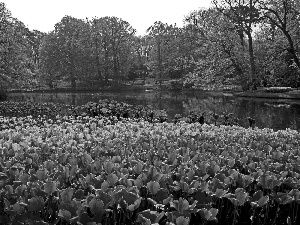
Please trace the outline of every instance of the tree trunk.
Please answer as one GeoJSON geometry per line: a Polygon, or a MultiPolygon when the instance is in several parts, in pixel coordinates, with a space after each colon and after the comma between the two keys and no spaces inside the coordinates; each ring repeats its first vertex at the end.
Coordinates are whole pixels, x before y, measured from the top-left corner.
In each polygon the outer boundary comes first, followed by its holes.
{"type": "Polygon", "coordinates": [[[74,89],[76,88],[76,78],[74,72],[74,68],[75,64],[74,61],[74,57],[73,53],[74,47],[73,43],[70,40],[68,43],[69,51],[68,56],[70,61],[69,66],[70,66],[69,70],[70,72],[70,76],[69,78],[71,82],[71,88],[74,89]]]}
{"type": "Polygon", "coordinates": [[[74,75],[73,69],[71,69],[71,87],[72,89],[76,89],[76,79],[74,75]]]}
{"type": "Polygon", "coordinates": [[[53,84],[52,75],[50,73],[50,79],[48,83],[50,89],[53,89],[53,84]]]}
{"type": "Polygon", "coordinates": [[[271,23],[271,33],[272,41],[275,41],[276,29],[276,27],[274,23],[271,23]]]}
{"type": "Polygon", "coordinates": [[[158,52],[158,61],[159,77],[159,84],[161,88],[162,80],[162,65],[161,50],[161,44],[159,39],[157,44],[158,52]]]}
{"type": "Polygon", "coordinates": [[[241,43],[241,45],[244,51],[245,46],[244,45],[244,34],[242,29],[238,29],[237,33],[238,33],[241,43]]]}
{"type": "Polygon", "coordinates": [[[106,48],[104,51],[104,55],[105,67],[104,65],[105,71],[104,69],[105,76],[104,74],[105,78],[105,83],[108,84],[108,65],[109,67],[108,62],[108,52],[106,48]]]}
{"type": "Polygon", "coordinates": [[[96,55],[96,61],[97,71],[98,79],[101,80],[102,80],[102,77],[100,65],[99,49],[99,45],[98,40],[96,37],[95,39],[96,55]]]}
{"type": "Polygon", "coordinates": [[[116,52],[114,52],[113,61],[113,66],[114,76],[117,80],[118,78],[118,64],[117,66],[118,62],[117,60],[117,56],[116,52]]]}
{"type": "Polygon", "coordinates": [[[250,62],[250,78],[249,76],[250,85],[254,88],[252,89],[256,89],[256,78],[255,63],[254,56],[253,45],[253,41],[251,33],[251,31],[247,32],[248,39],[248,43],[249,47],[248,49],[250,62]]]}
{"type": "Polygon", "coordinates": [[[300,62],[295,49],[293,41],[289,33],[287,32],[289,31],[283,30],[284,35],[286,36],[289,44],[289,50],[288,50],[291,54],[292,56],[294,61],[298,68],[299,71],[300,67],[300,62]]]}

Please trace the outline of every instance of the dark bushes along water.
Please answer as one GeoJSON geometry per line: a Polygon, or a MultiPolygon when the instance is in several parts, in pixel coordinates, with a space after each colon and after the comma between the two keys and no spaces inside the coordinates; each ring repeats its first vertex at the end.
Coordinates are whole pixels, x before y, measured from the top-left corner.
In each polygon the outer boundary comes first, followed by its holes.
{"type": "MultiPolygon", "coordinates": [[[[9,117],[22,117],[31,116],[35,118],[43,116],[49,119],[55,119],[59,115],[60,117],[67,116],[72,116],[76,117],[81,116],[85,116],[103,118],[111,118],[111,121],[118,121],[126,119],[137,120],[137,121],[142,120],[153,123],[171,122],[177,123],[181,121],[192,123],[198,122],[201,124],[208,123],[206,124],[225,125],[238,125],[238,119],[231,113],[224,113],[220,115],[213,113],[207,114],[194,111],[189,112],[187,115],[176,114],[174,118],[169,118],[167,112],[164,110],[156,110],[148,106],[134,106],[126,103],[107,100],[101,100],[98,102],[90,102],[84,105],[80,106],[66,105],[62,104],[46,103],[16,102],[10,102],[6,101],[0,103],[0,116],[9,117]]],[[[250,126],[253,127],[253,122],[249,120],[250,126]]]]}

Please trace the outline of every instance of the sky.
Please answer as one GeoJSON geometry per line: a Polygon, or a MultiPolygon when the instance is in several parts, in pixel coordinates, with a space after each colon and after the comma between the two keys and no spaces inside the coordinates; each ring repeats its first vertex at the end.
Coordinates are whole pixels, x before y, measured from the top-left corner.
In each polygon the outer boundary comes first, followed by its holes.
{"type": "Polygon", "coordinates": [[[48,32],[54,30],[54,25],[60,21],[65,15],[68,15],[80,19],[109,16],[116,16],[130,23],[133,28],[137,30],[137,35],[144,35],[148,27],[150,27],[156,21],[161,21],[165,23],[172,24],[176,23],[180,28],[183,24],[184,16],[188,15],[191,11],[201,8],[209,8],[211,0],[0,0],[0,2],[4,2],[6,6],[11,12],[12,16],[20,20],[31,30],[35,29],[44,32],[48,32]]]}

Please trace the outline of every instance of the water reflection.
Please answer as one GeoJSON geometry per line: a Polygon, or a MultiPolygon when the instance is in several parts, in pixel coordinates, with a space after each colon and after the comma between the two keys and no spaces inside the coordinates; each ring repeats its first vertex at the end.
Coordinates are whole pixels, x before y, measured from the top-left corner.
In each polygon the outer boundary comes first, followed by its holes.
{"type": "Polygon", "coordinates": [[[156,109],[165,109],[171,118],[176,114],[183,114],[187,113],[191,110],[208,114],[212,112],[219,114],[225,112],[235,114],[239,119],[239,124],[246,127],[248,126],[248,122],[246,118],[249,116],[256,119],[257,126],[261,128],[268,127],[273,128],[274,130],[290,128],[293,129],[300,129],[300,101],[268,99],[261,99],[239,98],[225,94],[219,93],[191,92],[155,92],[137,91],[131,92],[128,91],[124,92],[112,92],[90,93],[14,93],[9,95],[9,99],[15,101],[46,102],[50,102],[66,104],[82,105],[90,101],[98,102],[101,99],[108,99],[125,102],[134,105],[150,105],[156,109]]]}

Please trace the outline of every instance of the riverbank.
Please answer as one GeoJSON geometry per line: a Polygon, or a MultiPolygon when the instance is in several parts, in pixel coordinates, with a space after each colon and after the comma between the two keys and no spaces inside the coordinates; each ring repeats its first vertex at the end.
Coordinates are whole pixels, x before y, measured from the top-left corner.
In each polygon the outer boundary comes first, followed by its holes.
{"type": "Polygon", "coordinates": [[[92,92],[111,91],[121,91],[119,90],[126,91],[132,91],[137,90],[137,91],[150,89],[149,88],[142,86],[122,86],[118,87],[111,87],[91,88],[64,88],[46,89],[47,88],[41,89],[19,89],[7,90],[7,93],[38,93],[42,92],[47,93],[60,93],[79,92],[92,92]]]}
{"type": "Polygon", "coordinates": [[[234,93],[234,96],[239,97],[256,98],[260,98],[279,99],[293,99],[300,100],[300,90],[292,89],[294,90],[282,93],[274,93],[266,92],[266,90],[258,90],[252,91],[240,92],[234,93]]]}
{"type": "Polygon", "coordinates": [[[128,85],[112,86],[100,87],[96,87],[82,88],[84,87],[76,88],[67,88],[69,87],[61,88],[57,88],[51,89],[47,88],[39,89],[15,89],[7,90],[8,93],[38,93],[42,92],[47,93],[57,93],[78,92],[88,92],[121,91],[172,91],[195,92],[201,91],[208,92],[229,92],[231,93],[241,91],[239,90],[241,89],[236,86],[229,85],[225,85],[221,87],[204,87],[196,89],[192,88],[171,88],[167,86],[164,85],[160,87],[159,85],[151,85],[145,84],[147,85],[128,85]]]}

